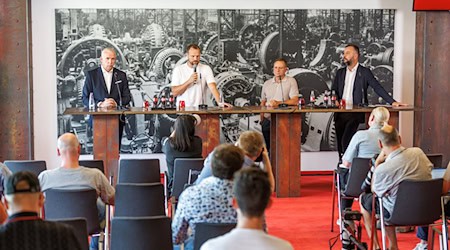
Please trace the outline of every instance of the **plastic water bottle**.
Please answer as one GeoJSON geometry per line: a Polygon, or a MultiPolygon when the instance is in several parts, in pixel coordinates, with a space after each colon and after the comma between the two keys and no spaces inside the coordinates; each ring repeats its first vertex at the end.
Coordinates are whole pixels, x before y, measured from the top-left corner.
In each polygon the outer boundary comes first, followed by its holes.
{"type": "Polygon", "coordinates": [[[89,110],[95,110],[95,105],[94,94],[91,92],[89,96],[89,110]]]}
{"type": "Polygon", "coordinates": [[[310,105],[313,106],[314,106],[316,100],[314,90],[312,90],[310,94],[310,105]]]}

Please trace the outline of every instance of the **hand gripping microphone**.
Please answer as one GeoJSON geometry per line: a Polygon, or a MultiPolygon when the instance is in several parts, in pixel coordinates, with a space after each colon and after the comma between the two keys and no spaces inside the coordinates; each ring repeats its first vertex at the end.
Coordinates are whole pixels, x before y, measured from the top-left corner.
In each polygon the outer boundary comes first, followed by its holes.
{"type": "MultiPolygon", "coordinates": [[[[197,73],[197,65],[199,64],[193,64],[193,69],[194,71],[192,72],[197,73]]],[[[193,83],[195,84],[198,82],[196,81],[193,83]]]]}

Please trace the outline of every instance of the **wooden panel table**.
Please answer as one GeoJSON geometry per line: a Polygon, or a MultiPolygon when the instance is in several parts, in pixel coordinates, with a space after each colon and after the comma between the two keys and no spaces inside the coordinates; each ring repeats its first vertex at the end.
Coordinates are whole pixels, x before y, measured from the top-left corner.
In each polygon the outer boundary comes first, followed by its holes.
{"type": "MultiPolygon", "coordinates": [[[[373,108],[369,107],[356,107],[352,109],[337,109],[315,108],[307,107],[300,109],[296,107],[291,107],[283,109],[254,106],[246,107],[221,108],[213,107],[206,110],[200,110],[196,108],[188,108],[180,110],[156,110],[137,108],[131,108],[128,110],[106,110],[102,109],[91,111],[85,108],[72,108],[68,109],[63,113],[66,115],[93,115],[94,119],[93,138],[94,136],[94,159],[104,160],[105,166],[105,171],[107,176],[114,176],[116,179],[119,159],[119,140],[118,136],[119,118],[121,114],[199,114],[203,122],[197,128],[197,134],[203,139],[203,156],[206,157],[220,142],[220,126],[219,115],[224,114],[248,114],[271,113],[271,160],[276,183],[276,191],[277,197],[300,197],[301,144],[301,135],[302,113],[315,112],[349,112],[366,113],[367,118],[373,108]]],[[[404,111],[413,111],[416,109],[411,107],[388,108],[391,114],[390,124],[398,128],[399,120],[399,112],[404,111]]]]}

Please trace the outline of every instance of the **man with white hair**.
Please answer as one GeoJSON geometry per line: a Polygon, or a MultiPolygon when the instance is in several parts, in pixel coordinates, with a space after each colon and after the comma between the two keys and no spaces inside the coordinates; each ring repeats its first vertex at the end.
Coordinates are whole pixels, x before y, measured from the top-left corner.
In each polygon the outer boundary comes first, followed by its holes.
{"type": "MultiPolygon", "coordinates": [[[[86,73],[85,83],[83,89],[82,96],[82,100],[85,107],[89,107],[89,102],[90,94],[93,93],[95,105],[100,108],[115,108],[120,105],[125,106],[129,104],[131,100],[131,95],[128,84],[126,73],[114,67],[117,58],[116,55],[116,51],[112,48],[104,48],[102,51],[100,60],[101,66],[86,73]]],[[[124,122],[124,117],[121,116],[119,123],[119,145],[122,137],[124,122]]],[[[90,120],[90,125],[92,125],[92,121],[90,120]]]]}
{"type": "MultiPolygon", "coordinates": [[[[365,130],[361,130],[354,134],[347,149],[344,154],[339,168],[340,176],[339,180],[341,189],[345,189],[348,182],[349,172],[353,159],[358,157],[361,158],[371,158],[380,153],[381,150],[378,144],[379,134],[380,136],[380,130],[388,121],[390,117],[389,111],[383,107],[378,107],[373,109],[368,120],[369,129],[365,130]]],[[[341,207],[342,211],[351,208],[354,200],[346,198],[341,200],[341,207]]],[[[348,238],[348,234],[344,234],[342,242],[344,246],[344,249],[350,249],[354,248],[348,238]]],[[[353,226],[353,221],[345,221],[348,225],[353,226]]]]}

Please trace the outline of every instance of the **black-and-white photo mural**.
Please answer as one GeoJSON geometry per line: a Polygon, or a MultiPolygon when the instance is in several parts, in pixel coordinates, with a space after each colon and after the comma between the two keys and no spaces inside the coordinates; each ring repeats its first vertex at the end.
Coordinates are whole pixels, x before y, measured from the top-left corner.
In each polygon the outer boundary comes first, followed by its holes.
{"type": "MultiPolygon", "coordinates": [[[[177,65],[186,62],[185,49],[188,44],[197,43],[202,49],[201,62],[208,65],[213,69],[218,89],[223,95],[224,101],[235,106],[260,105],[261,91],[264,81],[272,77],[272,63],[278,56],[288,60],[288,74],[296,79],[300,92],[308,103],[310,93],[314,91],[317,105],[323,100],[324,93],[330,89],[337,70],[343,66],[342,53],[346,44],[351,43],[357,44],[361,49],[360,64],[370,68],[385,89],[392,95],[393,85],[394,33],[394,10],[386,9],[342,10],[282,10],[276,9],[254,10],[174,9],[55,9],[56,32],[58,135],[69,131],[77,134],[82,144],[82,154],[92,154],[92,131],[88,124],[88,116],[62,116],[66,108],[83,106],[81,96],[86,72],[100,66],[101,49],[112,46],[117,52],[116,67],[126,72],[132,97],[131,106],[142,107],[144,100],[150,100],[155,96],[170,96],[171,71],[177,65]]],[[[127,117],[120,153],[146,153],[161,152],[161,138],[169,135],[176,116],[166,115],[133,115],[127,117]]],[[[335,131],[332,113],[306,113],[302,122],[302,151],[324,151],[335,150],[335,131]]],[[[250,129],[261,131],[259,114],[248,116],[237,114],[221,116],[221,141],[233,143],[242,131],[250,129]]],[[[369,104],[377,104],[383,101],[369,87],[369,104]]],[[[210,107],[215,104],[210,93],[208,99],[210,107]]]]}

